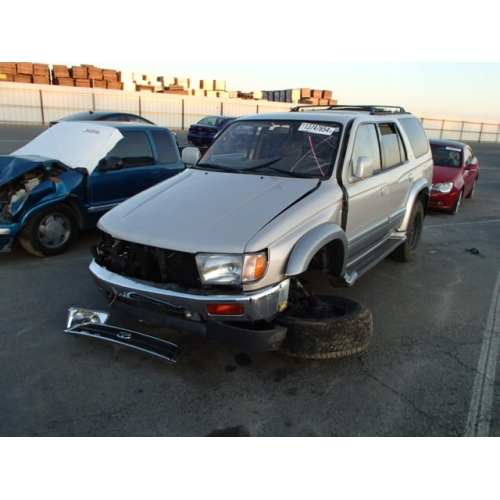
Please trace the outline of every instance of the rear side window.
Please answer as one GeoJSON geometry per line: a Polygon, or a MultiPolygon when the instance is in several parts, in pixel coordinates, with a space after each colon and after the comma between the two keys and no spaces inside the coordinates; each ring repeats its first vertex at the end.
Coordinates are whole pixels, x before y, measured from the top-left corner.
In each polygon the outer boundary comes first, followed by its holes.
{"type": "Polygon", "coordinates": [[[152,132],[153,138],[155,142],[158,153],[159,163],[163,165],[177,162],[178,158],[177,147],[174,143],[172,138],[167,131],[163,130],[162,130],[152,132]]]}
{"type": "Polygon", "coordinates": [[[427,136],[425,131],[421,123],[417,118],[413,117],[408,117],[406,118],[400,118],[399,120],[403,127],[409,139],[414,153],[417,158],[422,156],[429,152],[429,144],[427,136]]]}

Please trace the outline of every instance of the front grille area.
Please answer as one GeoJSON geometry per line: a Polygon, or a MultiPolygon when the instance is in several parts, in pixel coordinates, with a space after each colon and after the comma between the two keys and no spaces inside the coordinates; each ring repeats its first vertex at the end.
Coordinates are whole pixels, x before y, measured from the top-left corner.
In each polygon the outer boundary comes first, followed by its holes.
{"type": "Polygon", "coordinates": [[[201,285],[194,255],[182,252],[152,247],[140,244],[115,239],[105,233],[101,243],[93,247],[93,254],[97,264],[114,273],[127,277],[159,284],[172,284],[190,288],[201,289],[201,285]]]}

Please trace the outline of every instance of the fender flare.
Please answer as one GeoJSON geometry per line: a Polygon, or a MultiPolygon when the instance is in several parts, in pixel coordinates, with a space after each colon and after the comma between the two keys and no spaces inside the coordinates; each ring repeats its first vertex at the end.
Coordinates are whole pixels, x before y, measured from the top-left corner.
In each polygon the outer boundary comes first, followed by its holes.
{"type": "Polygon", "coordinates": [[[343,248],[343,252],[344,256],[341,269],[341,276],[345,271],[345,257],[347,253],[348,244],[346,235],[340,226],[331,222],[317,226],[301,237],[295,245],[290,255],[287,266],[286,273],[287,276],[295,276],[301,274],[306,271],[311,261],[319,250],[332,241],[339,241],[343,248]]]}
{"type": "Polygon", "coordinates": [[[426,178],[422,178],[415,182],[410,192],[408,199],[407,205],[406,214],[401,225],[398,230],[401,231],[406,231],[410,223],[413,207],[417,198],[423,196],[424,213],[427,213],[428,204],[430,197],[431,186],[426,178]]]}

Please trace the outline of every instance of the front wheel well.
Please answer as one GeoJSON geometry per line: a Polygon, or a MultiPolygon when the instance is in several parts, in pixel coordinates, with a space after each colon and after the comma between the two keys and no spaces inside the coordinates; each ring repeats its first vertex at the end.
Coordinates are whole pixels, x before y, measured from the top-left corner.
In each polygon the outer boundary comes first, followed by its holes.
{"type": "Polygon", "coordinates": [[[314,256],[311,260],[307,269],[307,271],[318,270],[331,274],[339,278],[343,273],[345,257],[345,251],[343,243],[339,240],[333,240],[321,248],[314,256]]]}

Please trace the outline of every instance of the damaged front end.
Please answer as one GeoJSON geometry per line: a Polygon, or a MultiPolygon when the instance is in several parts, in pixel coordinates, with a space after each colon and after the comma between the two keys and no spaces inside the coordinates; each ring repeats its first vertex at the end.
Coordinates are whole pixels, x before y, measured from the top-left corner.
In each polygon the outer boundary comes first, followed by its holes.
{"type": "Polygon", "coordinates": [[[23,223],[23,218],[29,209],[56,192],[59,180],[55,177],[68,170],[58,162],[39,158],[4,156],[0,158],[0,253],[10,251],[12,243],[23,223]]]}

